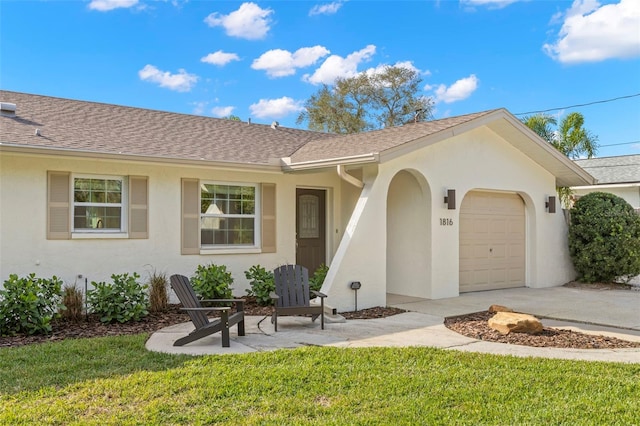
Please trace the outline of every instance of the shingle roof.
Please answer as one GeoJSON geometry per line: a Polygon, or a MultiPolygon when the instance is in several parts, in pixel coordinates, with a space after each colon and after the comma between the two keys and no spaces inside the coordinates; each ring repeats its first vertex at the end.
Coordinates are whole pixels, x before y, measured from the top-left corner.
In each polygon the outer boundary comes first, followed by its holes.
{"type": "Polygon", "coordinates": [[[291,156],[291,163],[298,163],[371,154],[380,153],[407,143],[468,122],[496,111],[492,110],[442,119],[408,124],[401,126],[367,132],[345,135],[311,141],[300,148],[291,156]]]}
{"type": "Polygon", "coordinates": [[[17,104],[15,117],[0,115],[0,143],[19,146],[64,149],[102,154],[119,154],[189,160],[201,160],[256,164],[269,164],[269,160],[289,156],[308,141],[319,138],[334,137],[329,134],[282,127],[273,130],[269,125],[257,124],[129,107],[5,91],[0,91],[0,101],[17,104]],[[34,135],[37,128],[42,136],[34,135]]]}
{"type": "Polygon", "coordinates": [[[597,158],[579,160],[575,160],[576,165],[577,164],[598,180],[598,184],[640,183],[640,155],[628,155],[626,156],[621,156],[597,158]]]}

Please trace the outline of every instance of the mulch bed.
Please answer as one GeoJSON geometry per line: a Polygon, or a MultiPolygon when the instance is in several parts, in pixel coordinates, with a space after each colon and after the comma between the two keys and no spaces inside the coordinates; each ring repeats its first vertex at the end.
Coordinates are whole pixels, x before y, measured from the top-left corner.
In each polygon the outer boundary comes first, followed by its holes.
{"type": "MultiPolygon", "coordinates": [[[[76,322],[60,319],[52,321],[52,333],[48,335],[21,335],[9,337],[0,337],[0,347],[12,347],[38,343],[51,342],[74,338],[86,338],[135,334],[144,333],[152,333],[165,327],[190,321],[188,315],[180,310],[181,304],[170,304],[166,311],[156,313],[152,312],[141,320],[124,323],[111,323],[107,324],[101,323],[96,315],[90,315],[76,322]]],[[[395,308],[385,308],[377,307],[340,314],[349,319],[360,319],[381,318],[406,311],[395,308]]],[[[245,315],[258,316],[272,315],[272,308],[258,305],[253,298],[245,298],[245,315]]]]}
{"type": "MultiPolygon", "coordinates": [[[[535,347],[548,347],[582,349],[604,349],[627,348],[640,348],[640,342],[632,342],[610,337],[586,334],[569,330],[563,330],[545,327],[540,334],[534,335],[523,333],[511,333],[504,335],[489,327],[488,320],[495,314],[487,311],[475,313],[445,319],[445,326],[454,331],[467,337],[487,341],[535,347]]],[[[544,326],[544,318],[542,322],[544,326]]]]}
{"type": "MultiPolygon", "coordinates": [[[[593,349],[636,348],[640,347],[640,342],[632,342],[610,337],[589,335],[568,330],[559,330],[545,327],[542,333],[533,336],[523,333],[513,333],[503,335],[488,326],[487,321],[493,314],[486,311],[445,319],[445,326],[450,329],[465,336],[481,340],[503,343],[539,347],[550,347],[584,349],[593,349]]],[[[146,333],[151,333],[168,326],[190,321],[188,316],[180,310],[180,305],[169,305],[166,311],[150,314],[138,322],[102,324],[97,316],[90,315],[77,322],[67,321],[59,318],[52,323],[53,332],[47,335],[0,337],[0,347],[11,347],[37,343],[58,341],[71,338],[85,338],[146,333]]],[[[341,313],[347,320],[382,318],[405,312],[404,310],[390,307],[375,307],[368,309],[341,313]]],[[[564,286],[602,291],[611,289],[635,291],[639,288],[622,284],[611,284],[603,283],[587,284],[572,282],[564,286]]],[[[270,316],[273,308],[259,306],[253,298],[245,298],[245,315],[270,316]]]]}

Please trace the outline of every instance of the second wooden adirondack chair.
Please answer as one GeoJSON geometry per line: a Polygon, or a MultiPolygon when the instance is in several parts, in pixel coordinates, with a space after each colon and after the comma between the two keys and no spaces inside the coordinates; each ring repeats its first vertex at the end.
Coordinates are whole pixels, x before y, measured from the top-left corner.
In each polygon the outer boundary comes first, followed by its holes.
{"type": "Polygon", "coordinates": [[[311,305],[308,275],[308,269],[300,265],[284,265],[274,270],[275,293],[270,294],[275,304],[272,320],[276,332],[277,330],[277,320],[278,316],[302,315],[310,315],[313,322],[319,315],[321,319],[321,329],[324,329],[324,299],[326,295],[317,291],[311,290],[311,292],[320,298],[320,305],[311,305]]]}

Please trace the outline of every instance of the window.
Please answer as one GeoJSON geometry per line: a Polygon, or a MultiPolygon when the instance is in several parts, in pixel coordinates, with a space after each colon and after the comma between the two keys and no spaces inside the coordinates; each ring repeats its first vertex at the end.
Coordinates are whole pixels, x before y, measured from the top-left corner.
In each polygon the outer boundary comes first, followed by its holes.
{"type": "Polygon", "coordinates": [[[122,177],[74,176],[73,181],[73,217],[72,228],[74,232],[126,232],[126,180],[122,177]]]}
{"type": "Polygon", "coordinates": [[[216,183],[200,183],[200,242],[203,247],[217,247],[228,246],[232,247],[245,246],[253,247],[258,245],[259,226],[256,213],[258,206],[257,185],[247,185],[216,183]]]}

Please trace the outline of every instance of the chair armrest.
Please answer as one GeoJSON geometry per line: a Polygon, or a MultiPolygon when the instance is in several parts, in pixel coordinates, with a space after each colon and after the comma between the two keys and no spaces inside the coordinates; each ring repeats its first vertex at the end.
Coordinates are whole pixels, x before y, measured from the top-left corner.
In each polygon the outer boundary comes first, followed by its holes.
{"type": "Polygon", "coordinates": [[[199,311],[203,312],[218,311],[223,311],[232,309],[229,307],[200,307],[186,308],[182,307],[184,308],[180,308],[180,310],[185,311],[199,311]]]}
{"type": "Polygon", "coordinates": [[[204,304],[207,303],[236,303],[236,310],[237,312],[244,311],[244,307],[245,299],[203,299],[199,301],[204,304]]]}
{"type": "Polygon", "coordinates": [[[328,296],[327,295],[318,291],[312,290],[309,291],[314,294],[318,297],[324,298],[328,296]]]}

